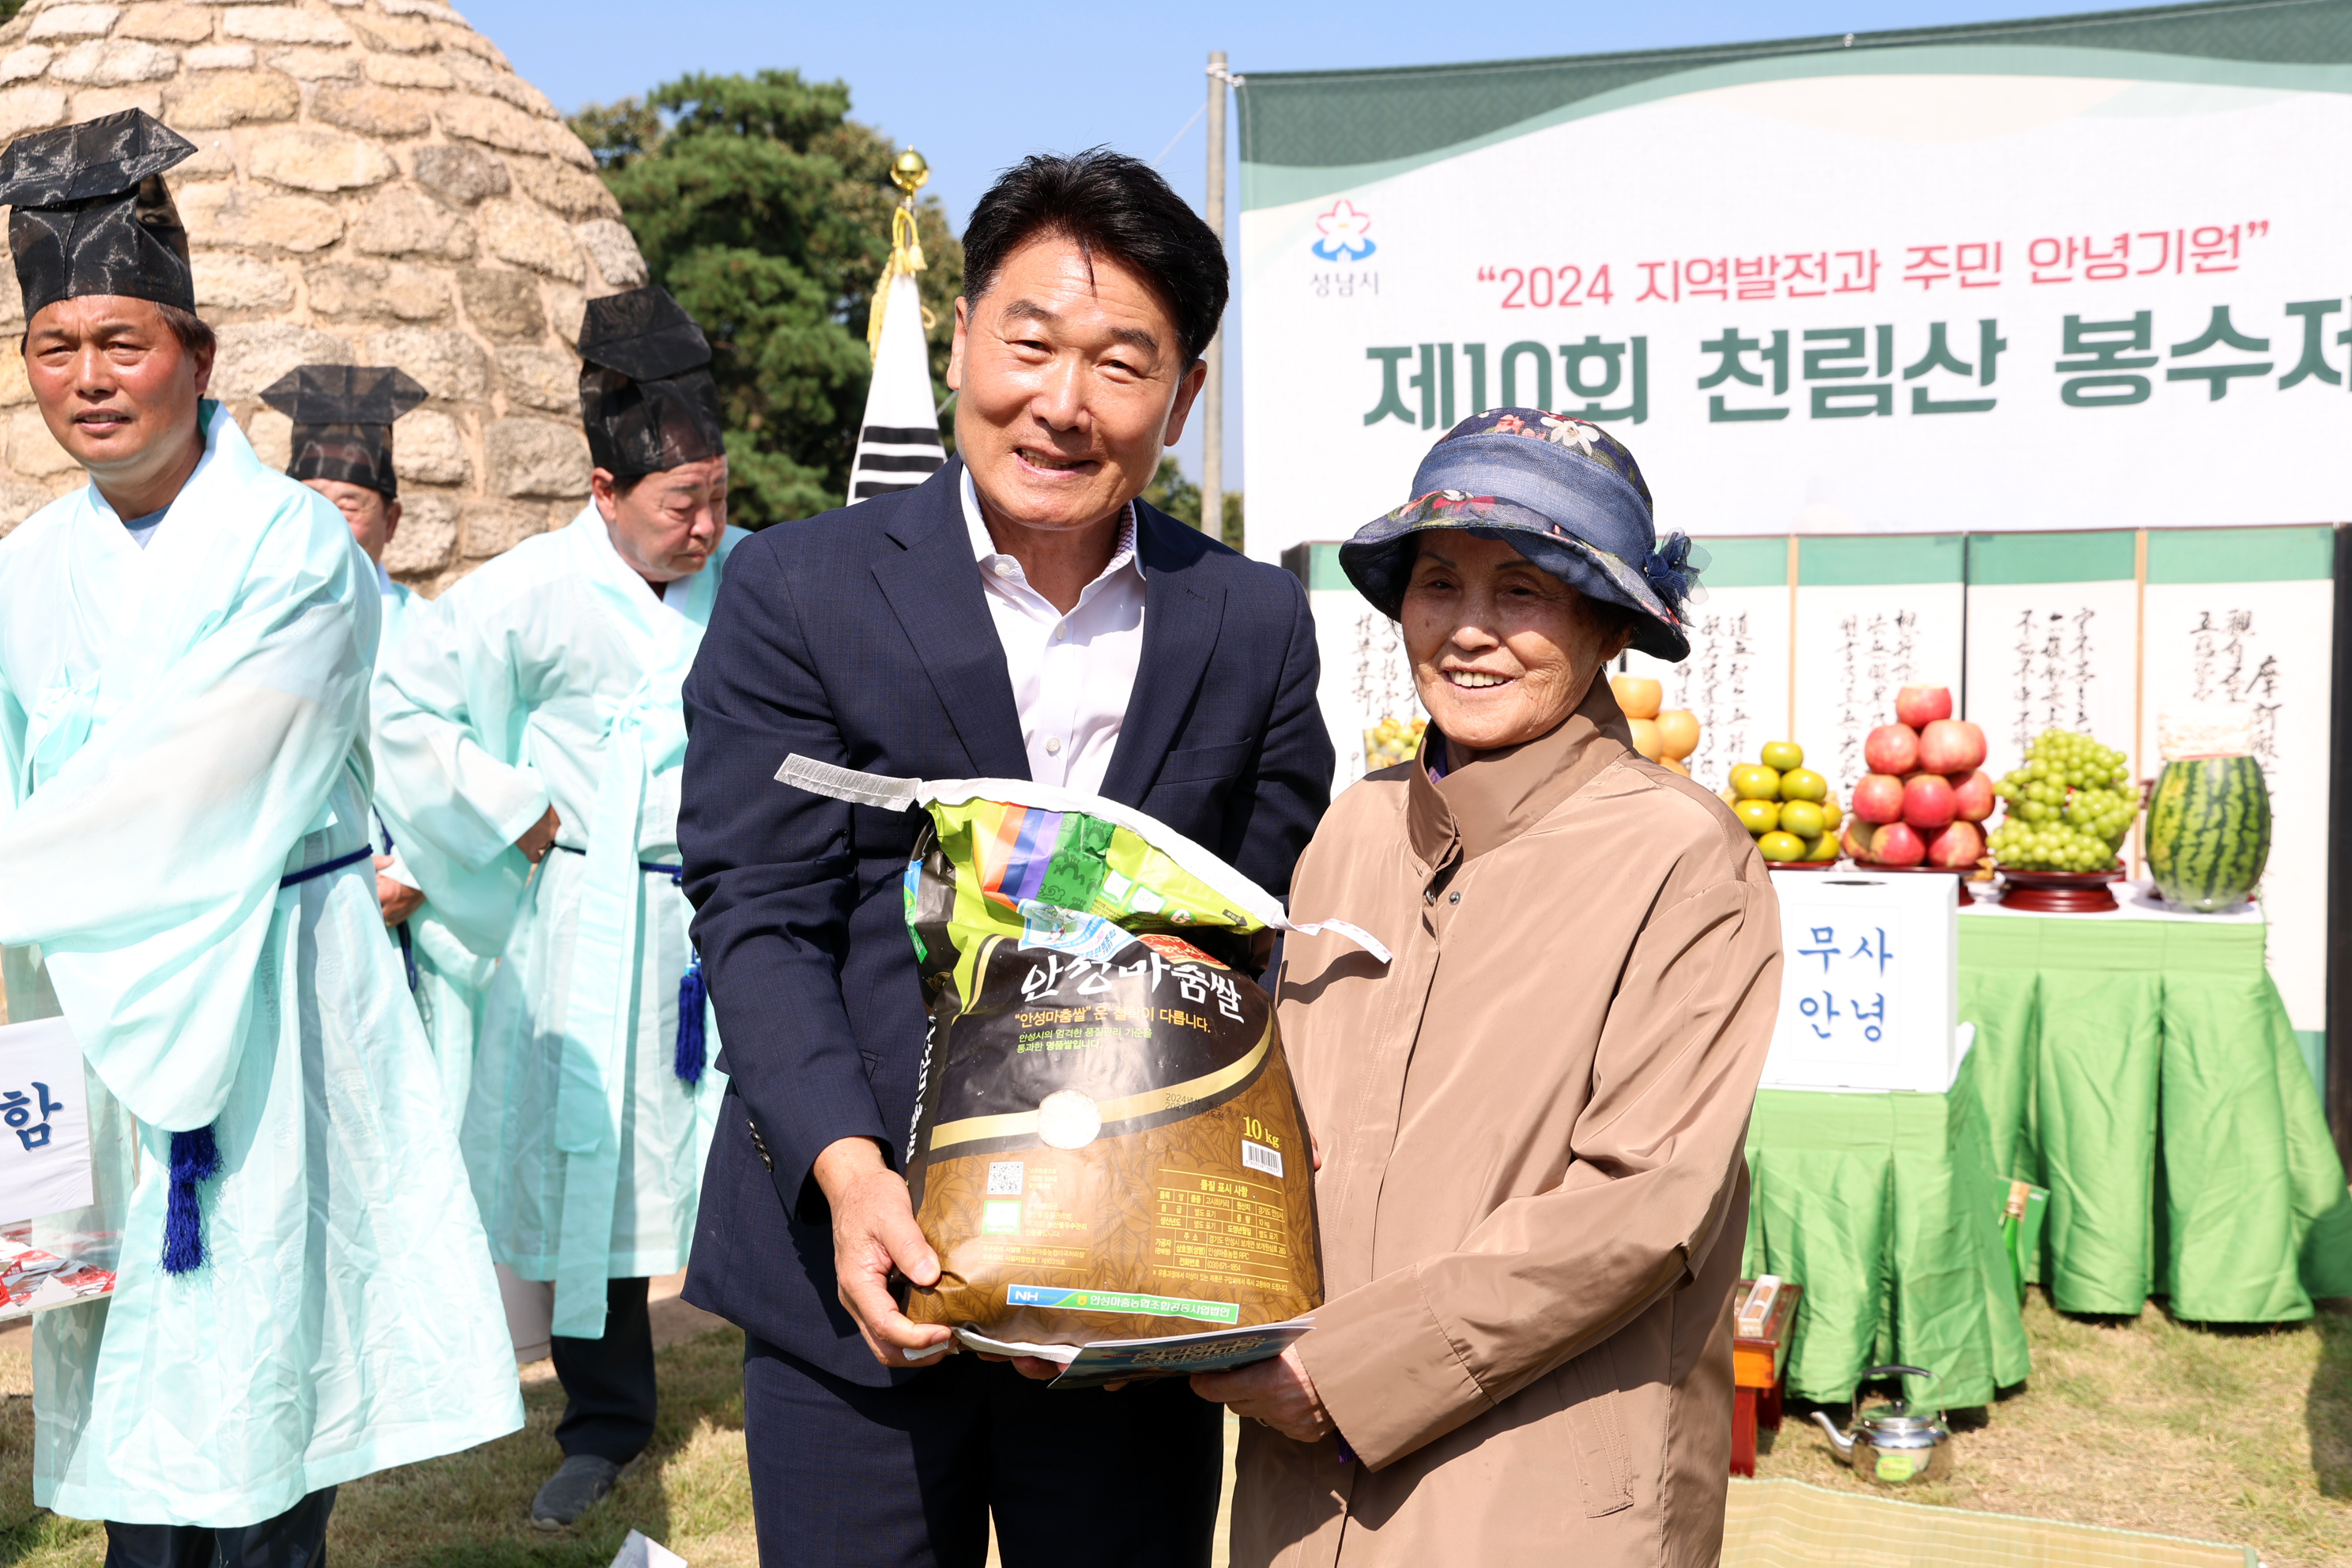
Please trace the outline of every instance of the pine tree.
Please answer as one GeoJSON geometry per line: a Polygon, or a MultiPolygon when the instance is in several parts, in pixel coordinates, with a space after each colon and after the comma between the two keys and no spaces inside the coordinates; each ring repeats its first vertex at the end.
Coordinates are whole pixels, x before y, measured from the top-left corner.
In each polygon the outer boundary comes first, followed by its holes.
{"type": "MultiPolygon", "coordinates": [[[[852,121],[846,83],[806,83],[796,70],[764,70],[751,77],[689,74],[637,99],[583,110],[572,124],[595,154],[657,283],[667,287],[706,329],[728,419],[732,521],[749,528],[810,515],[842,503],[871,368],[865,331],[871,295],[889,252],[890,213],[898,197],[887,174],[898,148],[877,130],[852,121]]],[[[919,286],[934,322],[928,331],[936,393],[942,401],[954,299],[962,286],[962,252],[935,196],[919,204],[919,237],[929,264],[919,286]]]]}

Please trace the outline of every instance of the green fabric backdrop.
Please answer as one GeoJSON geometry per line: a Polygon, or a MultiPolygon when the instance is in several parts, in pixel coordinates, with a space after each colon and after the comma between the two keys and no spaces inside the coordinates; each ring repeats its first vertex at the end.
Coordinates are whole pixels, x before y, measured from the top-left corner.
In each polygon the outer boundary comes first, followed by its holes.
{"type": "Polygon", "coordinates": [[[1980,1106],[1995,1169],[2051,1190],[2037,1274],[2063,1311],[2137,1316],[2149,1296],[2166,1296],[2176,1317],[2202,1321],[2284,1321],[2310,1318],[2313,1297],[2352,1296],[2352,1200],[2296,1037],[2263,963],[2263,927],[2255,923],[1965,916],[1960,921],[1958,1012],[1979,1030],[1952,1096],[1980,1106]]]}
{"type": "Polygon", "coordinates": [[[1897,1361],[1931,1369],[1935,1383],[1910,1380],[1909,1396],[1955,1407],[1988,1404],[1996,1389],[2026,1380],[2030,1363],[2000,1227],[2010,1179],[2024,1179],[2051,1192],[2039,1257],[2028,1264],[2062,1311],[2137,1316],[2150,1296],[2167,1297],[2176,1318],[2210,1322],[2291,1321],[2311,1317],[2314,1298],[2352,1296],[2352,1199],[2300,1047],[2263,962],[2263,927],[2252,922],[2002,917],[1960,919],[1958,1013],[1978,1035],[1948,1095],[1759,1090],[1747,1145],[1753,1188],[1743,1269],[1779,1274],[1806,1288],[1786,1373],[1789,1393],[1822,1403],[1844,1403],[1864,1368],[1897,1361]]]}
{"type": "Polygon", "coordinates": [[[2024,1382],[2031,1366],[2000,1227],[2008,1182],[1996,1173],[1979,1112],[1958,1098],[1920,1093],[1856,1094],[1765,1089],[1759,1094],[1748,1142],[1752,1190],[1744,1273],[1773,1272],[1805,1287],[1785,1375],[1788,1393],[1821,1403],[1846,1403],[1864,1369],[1899,1362],[1928,1369],[1934,1380],[1906,1379],[1908,1397],[1956,1408],[1990,1404],[1997,1388],[2024,1382]]]}

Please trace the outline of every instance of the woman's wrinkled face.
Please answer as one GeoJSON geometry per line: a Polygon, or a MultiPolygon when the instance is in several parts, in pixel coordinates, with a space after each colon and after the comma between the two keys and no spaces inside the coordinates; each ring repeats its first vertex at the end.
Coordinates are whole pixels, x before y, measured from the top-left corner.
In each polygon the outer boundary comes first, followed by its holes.
{"type": "Polygon", "coordinates": [[[1582,700],[1595,674],[1630,642],[1630,633],[1597,613],[1583,595],[1526,560],[1506,542],[1450,530],[1423,533],[1401,609],[1402,630],[1422,700],[1436,726],[1456,745],[1478,752],[1520,744],[1552,731],[1582,700]]]}

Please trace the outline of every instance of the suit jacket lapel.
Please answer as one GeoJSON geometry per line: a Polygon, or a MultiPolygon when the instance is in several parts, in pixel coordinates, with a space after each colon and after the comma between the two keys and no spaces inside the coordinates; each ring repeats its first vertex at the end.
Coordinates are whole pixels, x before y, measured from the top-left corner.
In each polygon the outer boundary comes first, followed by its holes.
{"type": "Polygon", "coordinates": [[[1102,791],[1107,797],[1138,808],[1150,790],[1181,723],[1192,710],[1219,635],[1224,605],[1223,589],[1198,589],[1181,568],[1189,559],[1166,532],[1184,527],[1138,502],[1138,550],[1147,585],[1144,640],[1139,670],[1102,791]]]}
{"type": "Polygon", "coordinates": [[[903,551],[874,566],[874,574],[945,707],[968,757],[971,776],[1030,778],[1022,727],[1000,639],[990,614],[961,507],[961,463],[953,458],[908,497],[885,531],[903,551]]]}

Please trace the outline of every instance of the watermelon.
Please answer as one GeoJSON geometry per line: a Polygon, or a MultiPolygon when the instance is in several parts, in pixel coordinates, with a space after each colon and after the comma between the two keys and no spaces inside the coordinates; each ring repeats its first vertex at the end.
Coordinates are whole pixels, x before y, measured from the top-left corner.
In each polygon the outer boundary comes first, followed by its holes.
{"type": "Polygon", "coordinates": [[[2250,755],[2188,758],[2167,763],[2156,784],[2147,814],[2144,845],[2151,874],[2166,899],[2184,908],[2210,913],[2239,903],[2253,889],[2263,871],[2270,845],[2272,823],[2266,785],[2259,763],[2250,755]]]}

